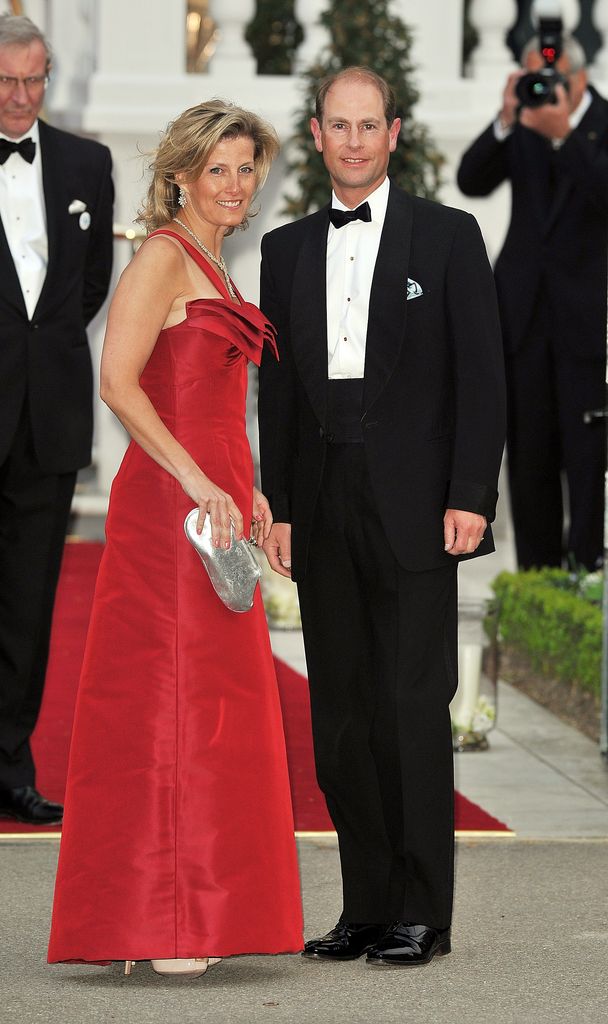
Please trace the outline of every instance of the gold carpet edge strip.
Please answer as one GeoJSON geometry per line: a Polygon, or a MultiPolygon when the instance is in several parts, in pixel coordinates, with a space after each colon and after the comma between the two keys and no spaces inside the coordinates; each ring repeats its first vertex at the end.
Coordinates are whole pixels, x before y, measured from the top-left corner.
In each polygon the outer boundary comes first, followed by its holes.
{"type": "MultiPolygon", "coordinates": [[[[44,833],[0,833],[0,842],[58,840],[62,837],[60,832],[48,832],[44,833]]],[[[516,838],[516,832],[509,830],[457,830],[455,834],[456,838],[516,838]]],[[[295,839],[313,839],[326,838],[337,839],[336,831],[295,831],[295,839]]]]}
{"type": "Polygon", "coordinates": [[[29,840],[37,841],[46,840],[57,840],[61,838],[61,832],[47,832],[43,833],[0,833],[0,842],[26,841],[29,840]]]}

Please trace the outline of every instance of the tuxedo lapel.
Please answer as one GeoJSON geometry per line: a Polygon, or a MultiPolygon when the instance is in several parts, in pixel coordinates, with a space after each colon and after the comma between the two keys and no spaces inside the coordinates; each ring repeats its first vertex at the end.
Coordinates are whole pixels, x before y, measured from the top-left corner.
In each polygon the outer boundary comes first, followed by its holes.
{"type": "Polygon", "coordinates": [[[16,308],[27,319],[27,312],[19,280],[1,218],[0,219],[0,276],[3,282],[2,293],[3,300],[16,308]]]}
{"type": "Polygon", "coordinates": [[[545,235],[549,234],[558,218],[561,210],[570,192],[574,186],[573,181],[566,175],[562,174],[559,178],[559,181],[554,194],[545,226],[545,235]]]}
{"type": "Polygon", "coordinates": [[[413,218],[413,205],[409,196],[391,184],[388,205],[372,282],[369,310],[365,363],[364,410],[368,409],[378,397],[388,380],[398,360],[405,333],[408,270],[413,218]]]}
{"type": "Polygon", "coordinates": [[[63,203],[67,209],[67,197],[65,169],[63,165],[62,154],[51,129],[41,120],[39,126],[42,164],[42,172],[48,246],[48,262],[46,276],[36,308],[36,312],[43,308],[47,295],[54,295],[57,282],[57,271],[60,266],[61,240],[61,215],[63,203]]]}
{"type": "Polygon", "coordinates": [[[329,222],[327,211],[329,207],[324,207],[310,218],[308,230],[300,250],[295,270],[292,295],[291,326],[292,350],[299,374],[319,422],[325,425],[326,415],[328,366],[327,343],[326,282],[326,253],[329,222]]]}
{"type": "MultiPolygon", "coordinates": [[[[574,131],[579,133],[591,143],[598,141],[606,134],[606,117],[604,105],[593,91],[593,100],[579,125],[574,131]]],[[[576,185],[567,174],[562,174],[551,207],[546,226],[546,233],[550,232],[558,218],[569,194],[576,185]]]]}
{"type": "Polygon", "coordinates": [[[525,167],[525,173],[526,183],[530,191],[530,215],[537,218],[540,234],[546,233],[549,214],[554,201],[552,194],[551,162],[553,155],[549,141],[539,134],[519,125],[516,129],[518,137],[517,141],[521,151],[521,165],[525,167]]]}

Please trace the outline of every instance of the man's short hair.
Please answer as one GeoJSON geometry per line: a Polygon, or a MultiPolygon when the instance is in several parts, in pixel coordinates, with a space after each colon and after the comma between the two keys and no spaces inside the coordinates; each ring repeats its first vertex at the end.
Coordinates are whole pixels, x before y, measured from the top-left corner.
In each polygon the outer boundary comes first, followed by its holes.
{"type": "Polygon", "coordinates": [[[45,48],[47,60],[46,61],[47,71],[52,63],[52,48],[41,31],[28,17],[9,14],[2,14],[0,18],[0,48],[11,46],[26,46],[35,41],[41,42],[45,48]]]}
{"type": "Polygon", "coordinates": [[[325,100],[328,92],[335,83],[345,79],[356,79],[365,81],[375,86],[381,94],[387,126],[391,126],[396,116],[396,98],[392,87],[379,75],[370,68],[365,66],[350,66],[325,77],[321,82],[317,91],[315,101],[315,115],[320,124],[322,123],[325,100]]]}
{"type": "MultiPolygon", "coordinates": [[[[585,52],[579,41],[573,36],[565,33],[562,39],[562,55],[568,58],[571,72],[578,72],[586,67],[587,61],[585,52]]],[[[527,58],[532,53],[540,53],[540,38],[534,35],[525,45],[521,53],[520,62],[523,67],[527,58]]]]}

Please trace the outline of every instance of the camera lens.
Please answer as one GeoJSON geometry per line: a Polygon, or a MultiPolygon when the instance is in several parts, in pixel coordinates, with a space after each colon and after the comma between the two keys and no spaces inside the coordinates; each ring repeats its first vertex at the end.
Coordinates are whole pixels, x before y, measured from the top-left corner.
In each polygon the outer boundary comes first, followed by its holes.
{"type": "Polygon", "coordinates": [[[555,102],[555,86],[559,81],[563,81],[563,77],[553,69],[545,68],[538,72],[525,74],[518,81],[516,85],[516,94],[522,106],[533,108],[555,102]]]}

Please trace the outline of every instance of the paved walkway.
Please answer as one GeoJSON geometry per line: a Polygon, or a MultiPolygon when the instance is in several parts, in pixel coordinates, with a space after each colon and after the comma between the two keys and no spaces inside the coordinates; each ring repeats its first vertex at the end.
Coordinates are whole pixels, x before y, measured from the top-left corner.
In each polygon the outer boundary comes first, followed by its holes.
{"type": "MultiPolygon", "coordinates": [[[[110,967],[46,966],[45,952],[57,843],[29,843],[18,846],[0,846],[0,888],[2,900],[2,941],[0,964],[3,1020],[17,1024],[59,1021],[71,1024],[379,1024],[452,1024],[458,1020],[471,1024],[596,1024],[607,1019],[606,993],[608,872],[608,842],[491,840],[458,843],[456,907],[452,954],[416,971],[369,968],[361,961],[338,965],[316,964],[295,956],[236,958],[218,965],[196,982],[166,980],[154,975],[148,963],[138,963],[131,978],[123,978],[119,964],[110,967]]],[[[299,842],[307,935],[320,934],[339,913],[339,877],[337,852],[331,843],[299,842]]]]}

